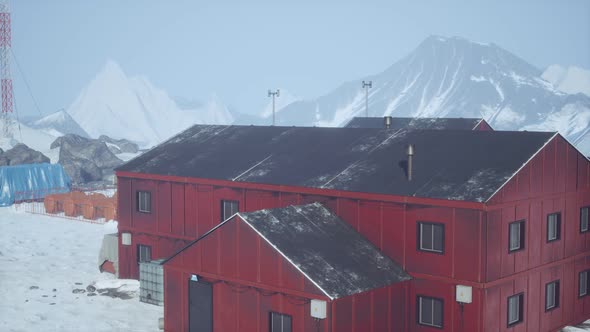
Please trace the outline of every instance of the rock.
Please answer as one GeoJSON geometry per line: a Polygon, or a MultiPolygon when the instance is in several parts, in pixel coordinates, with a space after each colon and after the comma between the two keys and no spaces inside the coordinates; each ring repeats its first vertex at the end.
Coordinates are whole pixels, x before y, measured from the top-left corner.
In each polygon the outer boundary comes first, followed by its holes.
{"type": "Polygon", "coordinates": [[[55,305],[57,303],[50,303],[50,305],[55,305]]]}
{"type": "Polygon", "coordinates": [[[48,295],[42,295],[42,297],[48,297],[48,295]]]}
{"type": "Polygon", "coordinates": [[[85,293],[87,291],[83,289],[78,289],[80,288],[72,290],[72,293],[77,294],[85,293]]]}
{"type": "Polygon", "coordinates": [[[109,149],[105,143],[98,140],[85,138],[74,134],[69,134],[58,138],[51,144],[51,148],[60,147],[59,162],[75,184],[79,184],[97,181],[106,180],[108,176],[113,173],[113,169],[124,162],[117,158],[109,149]]]}
{"type": "Polygon", "coordinates": [[[108,144],[109,149],[114,153],[138,153],[139,149],[138,145],[126,139],[114,139],[109,137],[105,135],[102,135],[97,139],[108,144]],[[119,152],[113,152],[118,150],[119,152]]]}
{"type": "Polygon", "coordinates": [[[50,159],[41,153],[28,147],[27,145],[21,143],[17,143],[12,149],[8,150],[1,154],[0,161],[0,165],[8,160],[8,165],[32,164],[37,163],[50,163],[50,159]]]}
{"type": "Polygon", "coordinates": [[[92,286],[93,285],[88,285],[86,288],[87,291],[90,292],[94,292],[96,291],[96,287],[92,286]]]}
{"type": "Polygon", "coordinates": [[[83,285],[83,283],[79,282],[75,282],[75,285],[83,285]]]}
{"type": "Polygon", "coordinates": [[[30,286],[29,288],[30,290],[39,289],[39,287],[37,286],[30,286]]]}
{"type": "Polygon", "coordinates": [[[52,291],[55,292],[58,290],[54,288],[52,291]]]}
{"type": "Polygon", "coordinates": [[[87,296],[96,296],[96,293],[88,293],[87,296]]]}

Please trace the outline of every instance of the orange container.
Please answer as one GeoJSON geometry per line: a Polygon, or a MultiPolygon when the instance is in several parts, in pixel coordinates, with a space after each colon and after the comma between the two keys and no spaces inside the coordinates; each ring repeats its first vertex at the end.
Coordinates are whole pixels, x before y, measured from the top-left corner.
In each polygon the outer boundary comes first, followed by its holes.
{"type": "Polygon", "coordinates": [[[45,212],[48,213],[54,214],[58,212],[57,209],[58,206],[57,201],[57,197],[54,196],[56,195],[49,195],[44,198],[44,202],[45,212]]]}
{"type": "Polygon", "coordinates": [[[86,198],[85,194],[81,192],[71,192],[68,196],[64,198],[63,203],[65,216],[76,217],[82,214],[82,206],[83,202],[86,198]]]}

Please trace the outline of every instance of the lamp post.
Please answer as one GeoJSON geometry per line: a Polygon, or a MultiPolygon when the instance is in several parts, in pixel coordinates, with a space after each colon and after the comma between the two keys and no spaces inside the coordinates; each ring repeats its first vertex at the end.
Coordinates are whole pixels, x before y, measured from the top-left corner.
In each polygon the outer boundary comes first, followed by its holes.
{"type": "Polygon", "coordinates": [[[275,91],[274,92],[269,89],[268,92],[268,97],[271,97],[272,95],[272,116],[273,114],[272,124],[274,127],[275,123],[275,99],[276,97],[280,97],[280,90],[278,89],[275,91]]]}
{"type": "Polygon", "coordinates": [[[368,91],[371,87],[372,89],[372,81],[364,81],[363,79],[362,84],[362,88],[364,88],[366,93],[365,98],[365,109],[366,117],[369,117],[368,104],[368,91]]]}

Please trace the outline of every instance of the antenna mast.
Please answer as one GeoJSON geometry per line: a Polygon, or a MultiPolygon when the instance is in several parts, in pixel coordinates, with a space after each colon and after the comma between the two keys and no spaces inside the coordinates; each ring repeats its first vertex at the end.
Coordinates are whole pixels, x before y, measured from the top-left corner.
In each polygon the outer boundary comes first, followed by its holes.
{"type": "Polygon", "coordinates": [[[8,138],[12,138],[12,124],[13,102],[13,89],[10,66],[11,44],[11,20],[8,0],[0,0],[0,59],[1,75],[0,79],[2,106],[2,135],[8,138]]]}
{"type": "Polygon", "coordinates": [[[363,79],[362,84],[362,88],[365,89],[365,116],[368,117],[369,117],[369,110],[368,112],[369,107],[368,96],[368,91],[371,87],[372,89],[372,81],[364,81],[363,79]]]}

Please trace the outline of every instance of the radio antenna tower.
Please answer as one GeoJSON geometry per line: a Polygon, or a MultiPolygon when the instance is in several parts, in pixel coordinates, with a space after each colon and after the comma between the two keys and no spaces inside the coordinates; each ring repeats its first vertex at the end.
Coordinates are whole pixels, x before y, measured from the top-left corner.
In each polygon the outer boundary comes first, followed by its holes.
{"type": "Polygon", "coordinates": [[[0,75],[1,94],[2,104],[2,135],[8,138],[12,138],[12,124],[13,102],[13,90],[10,66],[11,44],[11,20],[8,0],[0,0],[0,75]]]}

